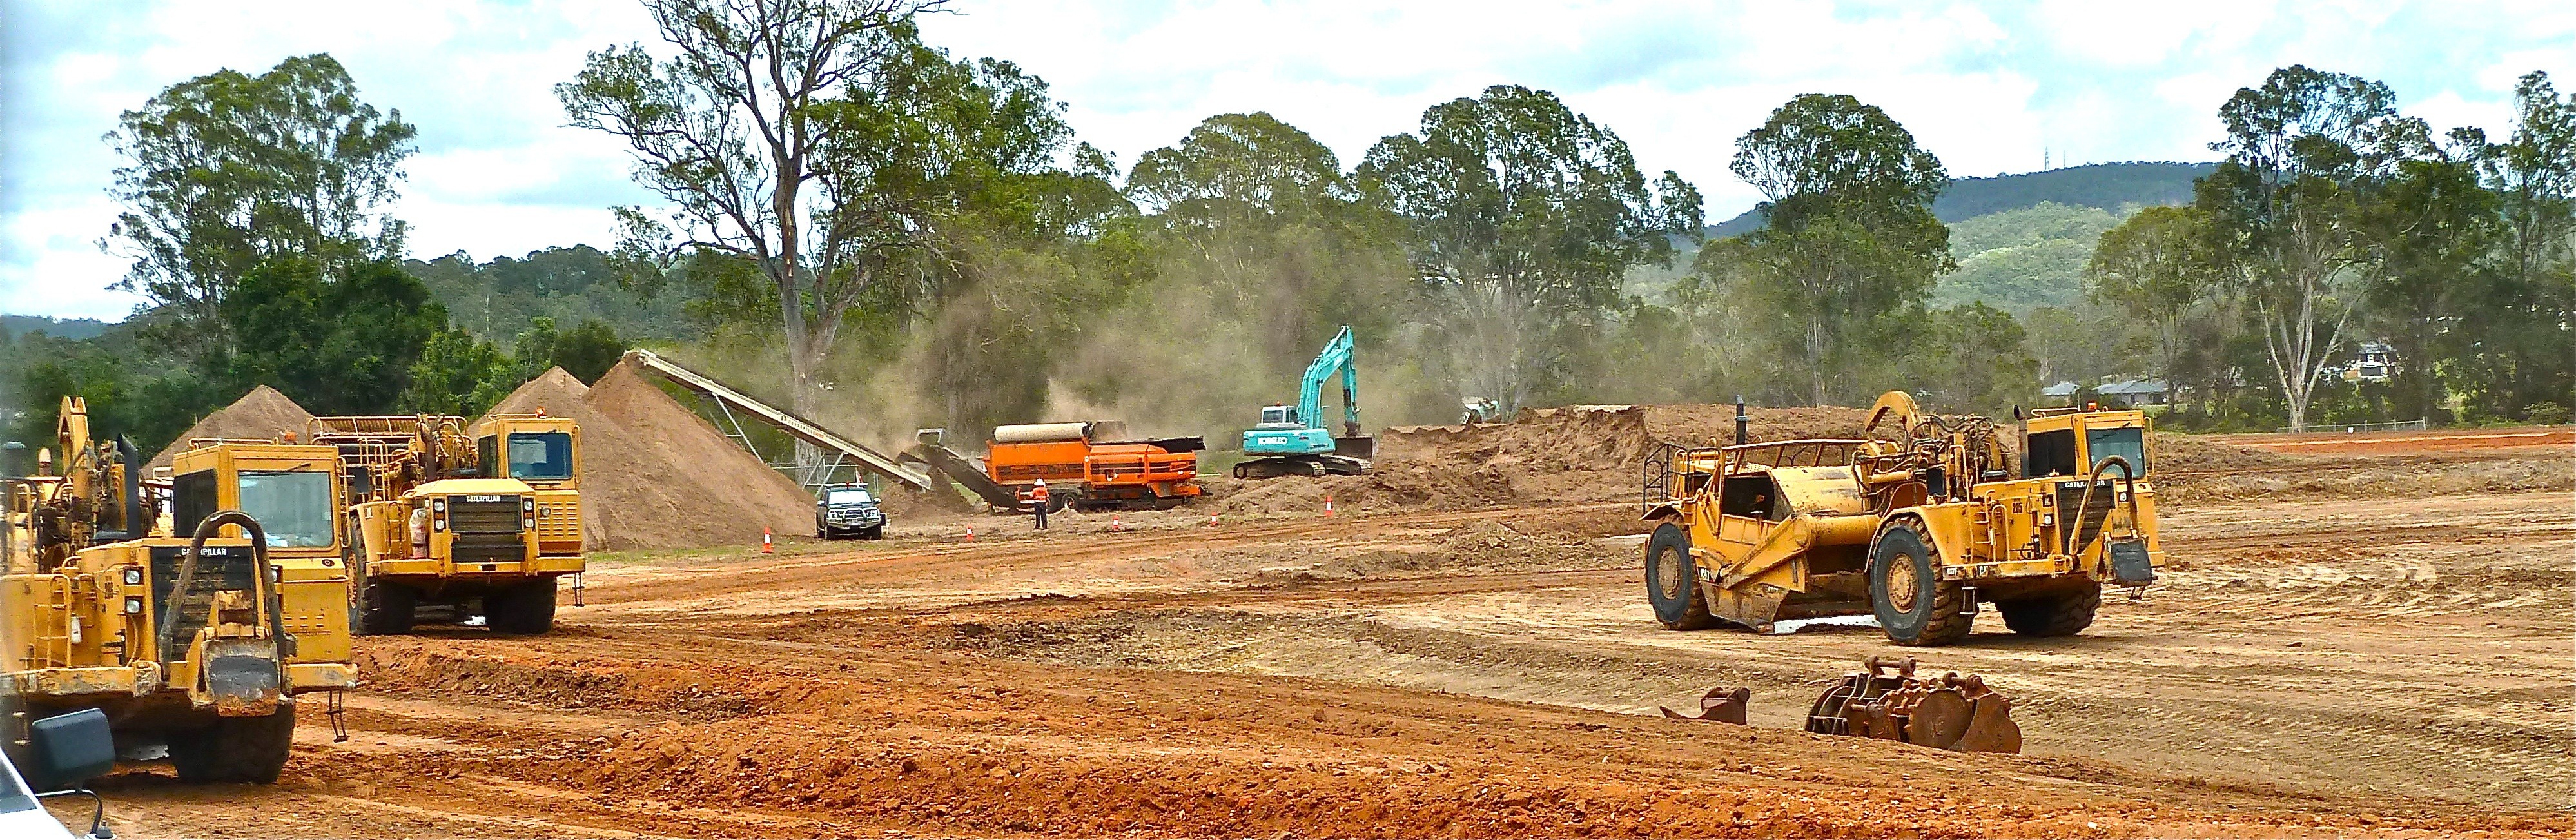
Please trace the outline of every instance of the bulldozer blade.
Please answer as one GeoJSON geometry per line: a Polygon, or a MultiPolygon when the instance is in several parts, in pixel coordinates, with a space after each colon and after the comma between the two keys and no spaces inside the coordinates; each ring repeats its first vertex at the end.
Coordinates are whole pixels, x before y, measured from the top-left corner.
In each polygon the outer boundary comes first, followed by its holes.
{"type": "Polygon", "coordinates": [[[2010,701],[1999,694],[1989,693],[1975,699],[1965,731],[1950,748],[1960,751],[2018,754],[2021,750],[2021,733],[2016,723],[2010,718],[2010,701]]]}
{"type": "Polygon", "coordinates": [[[1945,688],[1928,692],[1915,701],[1908,710],[1905,740],[1916,745],[1946,749],[1952,748],[1969,726],[1972,704],[1956,689],[1945,688]]]}
{"type": "Polygon", "coordinates": [[[1666,717],[1678,720],[1710,721],[1742,725],[1747,724],[1746,711],[1750,690],[1742,687],[1730,688],[1721,686],[1710,689],[1700,700],[1701,712],[1697,715],[1687,715],[1665,707],[1658,707],[1666,717]]]}

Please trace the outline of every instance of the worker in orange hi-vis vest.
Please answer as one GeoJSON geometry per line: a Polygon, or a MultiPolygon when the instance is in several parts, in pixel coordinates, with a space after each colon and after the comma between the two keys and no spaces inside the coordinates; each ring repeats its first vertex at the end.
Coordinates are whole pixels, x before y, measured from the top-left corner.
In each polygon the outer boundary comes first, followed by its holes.
{"type": "Polygon", "coordinates": [[[1036,480],[1031,491],[1031,497],[1035,507],[1033,530],[1044,530],[1047,526],[1047,522],[1049,503],[1049,489],[1043,478],[1036,480]]]}

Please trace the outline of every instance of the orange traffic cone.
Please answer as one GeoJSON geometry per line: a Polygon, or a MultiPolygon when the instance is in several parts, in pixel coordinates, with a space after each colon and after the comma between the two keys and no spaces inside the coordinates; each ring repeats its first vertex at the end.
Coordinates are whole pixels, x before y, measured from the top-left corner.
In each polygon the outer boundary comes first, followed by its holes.
{"type": "Polygon", "coordinates": [[[1326,515],[1330,515],[1334,513],[1334,501],[1332,496],[1328,495],[1325,500],[1323,513],[1326,515]]]}
{"type": "Polygon", "coordinates": [[[1119,513],[1113,512],[1109,530],[1113,532],[1117,532],[1122,530],[1122,525],[1119,513]]]}
{"type": "Polygon", "coordinates": [[[1219,525],[1219,518],[1218,514],[1212,512],[1208,519],[1207,525],[1211,527],[1215,527],[1219,525]]]}
{"type": "Polygon", "coordinates": [[[965,529],[964,541],[972,543],[975,539],[975,534],[971,525],[967,525],[965,529]]]}
{"type": "Polygon", "coordinates": [[[761,553],[766,554],[774,554],[774,550],[773,536],[770,528],[764,526],[761,548],[761,553]]]}

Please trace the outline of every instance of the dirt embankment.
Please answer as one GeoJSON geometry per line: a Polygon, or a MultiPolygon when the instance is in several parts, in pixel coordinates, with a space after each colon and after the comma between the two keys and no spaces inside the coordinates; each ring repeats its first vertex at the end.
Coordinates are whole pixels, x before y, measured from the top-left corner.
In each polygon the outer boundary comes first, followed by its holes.
{"type": "MultiPolygon", "coordinates": [[[[1643,461],[1658,445],[1721,446],[1734,442],[1735,408],[1730,405],[1668,405],[1664,406],[1577,406],[1522,411],[1509,423],[1388,428],[1379,438],[1379,456],[1370,475],[1252,482],[1209,479],[1210,501],[1222,514],[1254,516],[1319,512],[1330,498],[1337,510],[1464,510],[1502,505],[1579,504],[1626,500],[1636,494],[1643,461]]],[[[2439,433],[2409,437],[2381,435],[2351,445],[2307,440],[2241,442],[2238,438],[2153,432],[2151,478],[2169,501],[2219,501],[2248,498],[2349,497],[2401,493],[2509,492],[2576,489],[2575,459],[2539,457],[2564,430],[2519,430],[2495,435],[2439,433]]],[[[1860,436],[1868,412],[1854,407],[1749,408],[1747,437],[1751,442],[1860,436]]]]}
{"type": "MultiPolygon", "coordinates": [[[[1285,481],[1240,482],[1221,478],[1203,482],[1224,514],[1255,515],[1320,511],[1328,497],[1339,510],[1458,510],[1506,504],[1582,504],[1626,499],[1636,493],[1642,463],[1658,445],[1705,446],[1732,442],[1735,411],[1732,405],[1672,405],[1668,406],[1576,406],[1522,410],[1510,422],[1472,425],[1391,427],[1379,436],[1377,459],[1368,475],[1285,481]]],[[[1857,435],[1867,415],[1862,409],[1828,408],[1750,409],[1750,439],[1757,441],[1857,435]]]]}

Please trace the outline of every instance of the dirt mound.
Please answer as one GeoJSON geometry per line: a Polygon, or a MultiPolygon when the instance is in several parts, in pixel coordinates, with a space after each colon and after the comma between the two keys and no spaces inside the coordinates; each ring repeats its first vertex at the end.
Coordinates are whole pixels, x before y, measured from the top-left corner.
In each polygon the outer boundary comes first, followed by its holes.
{"type": "Polygon", "coordinates": [[[543,411],[562,416],[570,416],[573,406],[585,398],[590,389],[560,367],[553,367],[514,390],[489,410],[494,413],[530,413],[543,411]]]}
{"type": "Polygon", "coordinates": [[[1632,406],[1571,406],[1546,409],[1524,409],[1508,423],[1455,426],[1394,427],[1380,436],[1380,458],[1432,462],[1471,462],[1490,467],[1518,466],[1536,469],[1591,469],[1641,461],[1649,444],[1645,410],[1632,406]]]}
{"type": "Polygon", "coordinates": [[[1489,466],[1408,460],[1378,460],[1368,475],[1315,478],[1296,477],[1246,481],[1223,477],[1205,477],[1200,480],[1207,497],[1201,504],[1215,503],[1217,511],[1226,515],[1320,513],[1329,498],[1337,510],[1455,510],[1505,503],[1516,498],[1514,477],[1506,470],[1489,466]]]}
{"type": "Polygon", "coordinates": [[[582,434],[581,483],[588,549],[615,551],[757,543],[764,526],[784,535],[810,530],[813,498],[788,479],[621,363],[590,388],[557,367],[526,383],[495,407],[495,411],[543,411],[575,420],[582,434]]]}
{"type": "MultiPolygon", "coordinates": [[[[1747,407],[1749,443],[1810,438],[1848,438],[1858,436],[1869,415],[1866,409],[1835,406],[1776,408],[1747,407]]],[[[1645,427],[1654,440],[1684,446],[1728,445],[1734,442],[1735,407],[1730,404],[1682,404],[1645,407],[1645,427]]]]}
{"type": "MultiPolygon", "coordinates": [[[[1338,504],[1362,508],[1460,509],[1516,502],[1584,503],[1628,498],[1635,492],[1638,466],[1657,445],[1703,446],[1732,442],[1735,408],[1730,405],[1670,405],[1666,406],[1579,406],[1523,410],[1509,422],[1455,426],[1392,427],[1379,436],[1379,458],[1371,475],[1341,479],[1268,482],[1224,496],[1228,512],[1275,513],[1320,509],[1322,496],[1332,493],[1338,504]]],[[[1754,441],[1856,436],[1867,415],[1860,408],[1750,408],[1750,436],[1754,441]]]]}
{"type": "Polygon", "coordinates": [[[149,463],[154,467],[169,467],[176,454],[188,450],[193,439],[220,438],[255,440],[275,440],[284,432],[302,433],[313,415],[280,392],[266,385],[258,385],[232,404],[205,417],[179,435],[149,463]]]}
{"type": "Polygon", "coordinates": [[[2273,468],[2297,463],[2298,458],[2217,441],[2193,435],[2161,432],[2151,432],[2154,461],[2149,468],[2154,471],[2211,471],[2273,468]]]}

